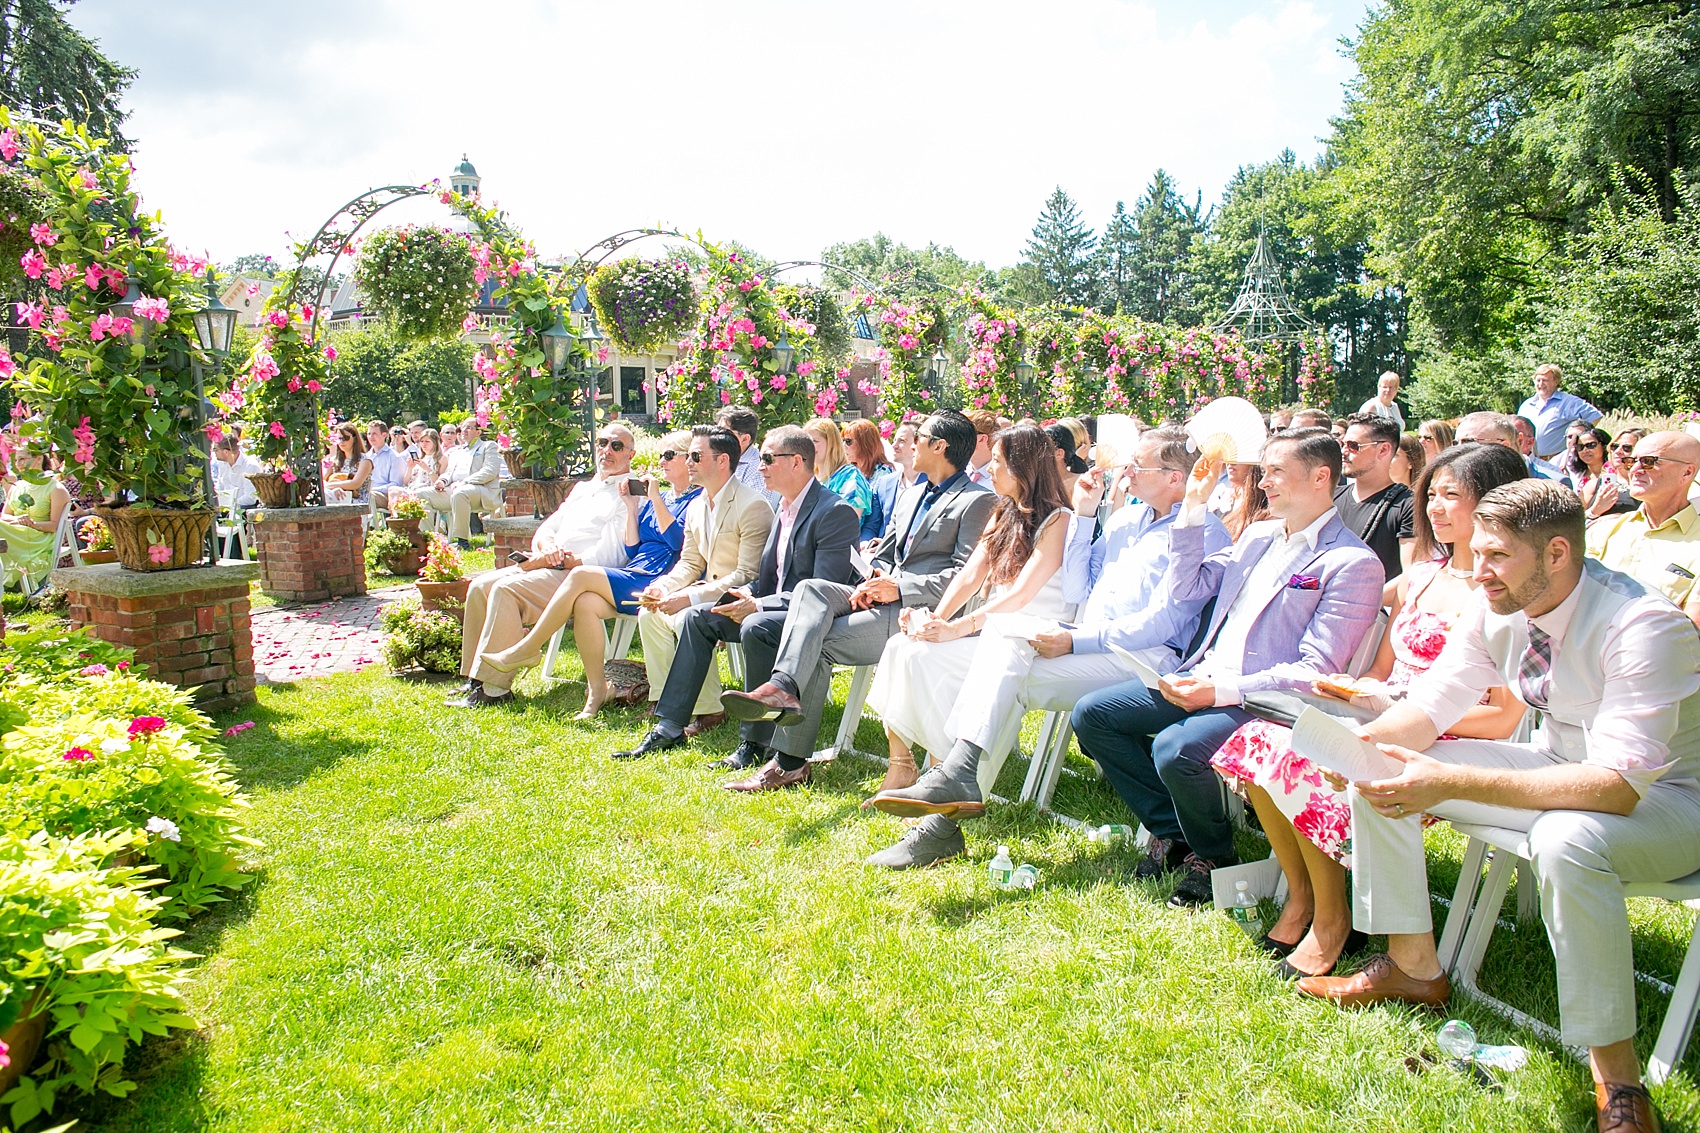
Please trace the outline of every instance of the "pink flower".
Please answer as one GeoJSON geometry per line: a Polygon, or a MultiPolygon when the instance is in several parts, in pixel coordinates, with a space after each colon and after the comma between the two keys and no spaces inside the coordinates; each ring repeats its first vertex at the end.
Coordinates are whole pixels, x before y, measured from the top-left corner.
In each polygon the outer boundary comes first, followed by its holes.
{"type": "Polygon", "coordinates": [[[38,222],[30,226],[30,235],[32,240],[39,245],[46,246],[52,246],[57,242],[58,236],[52,229],[51,225],[45,222],[38,222]]]}
{"type": "Polygon", "coordinates": [[[273,437],[281,439],[286,437],[287,433],[283,425],[278,421],[274,421],[269,424],[268,430],[273,437]]]}
{"type": "Polygon", "coordinates": [[[205,427],[204,431],[207,437],[210,442],[216,443],[223,439],[225,434],[224,430],[220,424],[216,422],[209,422],[205,427]]]}
{"type": "Polygon", "coordinates": [[[96,663],[84,667],[78,671],[78,676],[90,677],[103,676],[108,674],[109,670],[104,664],[96,663]]]}
{"type": "Polygon", "coordinates": [[[299,377],[291,376],[286,383],[287,387],[290,392],[298,392],[301,388],[303,383],[299,377]]]}
{"type": "Polygon", "coordinates": [[[16,155],[19,148],[16,131],[10,128],[0,131],[0,156],[8,162],[12,161],[16,155]]]}
{"type": "Polygon", "coordinates": [[[26,302],[17,302],[15,306],[19,319],[34,329],[39,329],[43,318],[46,314],[45,307],[41,304],[26,302]]]}
{"type": "Polygon", "coordinates": [[[157,716],[141,716],[133,719],[128,728],[128,733],[132,738],[160,731],[168,725],[165,718],[157,716]]]}
{"type": "Polygon", "coordinates": [[[131,663],[127,661],[119,661],[116,666],[117,670],[121,672],[128,670],[131,666],[131,663]]]}
{"type": "Polygon", "coordinates": [[[912,334],[906,333],[899,337],[898,344],[899,348],[907,351],[916,349],[919,345],[918,337],[912,334]]]}
{"type": "Polygon", "coordinates": [[[86,465],[92,462],[94,455],[95,437],[94,432],[90,426],[90,417],[84,416],[77,427],[71,431],[76,442],[76,448],[73,454],[73,463],[86,465]]]}
{"type": "Polygon", "coordinates": [[[287,314],[281,311],[273,311],[266,316],[269,323],[274,327],[280,329],[286,329],[289,321],[287,314]]]}
{"type": "Polygon", "coordinates": [[[83,278],[88,289],[97,290],[105,279],[105,269],[99,265],[91,263],[85,270],[83,278]]]}
{"type": "Polygon", "coordinates": [[[254,355],[250,371],[254,381],[265,382],[278,375],[280,371],[274,359],[268,353],[260,352],[254,355]]]}
{"type": "MultiPolygon", "coordinates": [[[[11,1061],[9,1053],[9,1049],[3,1041],[0,1041],[0,1070],[10,1066],[11,1061]]],[[[8,134],[12,131],[6,131],[8,134]]]]}
{"type": "Polygon", "coordinates": [[[134,305],[134,312],[137,317],[151,320],[157,323],[164,323],[170,315],[169,303],[164,298],[143,298],[136,301],[134,305]]]}
{"type": "Polygon", "coordinates": [[[250,283],[246,289],[246,294],[251,297],[257,296],[260,289],[258,283],[250,283]]]}
{"type": "Polygon", "coordinates": [[[6,348],[0,348],[0,378],[10,378],[17,372],[17,367],[6,348]]]}
{"type": "Polygon", "coordinates": [[[309,392],[315,394],[319,393],[322,389],[322,385],[316,380],[310,380],[305,384],[309,392]]]}
{"type": "Polygon", "coordinates": [[[314,309],[312,305],[304,304],[301,310],[301,317],[304,322],[312,319],[314,309]]]}
{"type": "Polygon", "coordinates": [[[148,549],[150,561],[158,565],[166,564],[172,559],[173,553],[171,546],[163,544],[151,544],[148,549]]]}
{"type": "Polygon", "coordinates": [[[64,752],[62,756],[63,760],[76,762],[85,761],[92,758],[92,752],[82,747],[73,746],[64,752]]]}
{"type": "Polygon", "coordinates": [[[293,484],[298,478],[295,472],[291,469],[286,468],[281,472],[281,477],[286,484],[293,484]]]}
{"type": "Polygon", "coordinates": [[[63,288],[68,270],[73,277],[75,274],[74,269],[64,269],[56,267],[47,270],[47,283],[53,290],[59,290],[63,288]]]}
{"type": "Polygon", "coordinates": [[[335,361],[338,356],[338,353],[335,347],[327,345],[322,352],[327,362],[335,361]]]}
{"type": "Polygon", "coordinates": [[[256,726],[253,721],[248,721],[233,726],[227,729],[224,733],[225,736],[230,737],[237,735],[256,726]]]}
{"type": "Polygon", "coordinates": [[[19,262],[25,273],[32,280],[39,279],[46,267],[46,260],[40,251],[33,249],[21,256],[19,262]]]}
{"type": "Polygon", "coordinates": [[[98,179],[92,171],[86,168],[81,168],[78,172],[79,178],[82,185],[85,189],[92,190],[98,188],[99,184],[98,179]]]}

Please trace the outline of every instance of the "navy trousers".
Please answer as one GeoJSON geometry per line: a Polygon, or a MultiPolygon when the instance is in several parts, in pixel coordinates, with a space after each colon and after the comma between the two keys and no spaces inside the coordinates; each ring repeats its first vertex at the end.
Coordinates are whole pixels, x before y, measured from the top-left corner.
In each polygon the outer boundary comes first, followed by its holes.
{"type": "Polygon", "coordinates": [[[1183,841],[1200,857],[1214,862],[1235,861],[1235,848],[1220,781],[1208,761],[1236,729],[1254,717],[1237,707],[1207,708],[1188,714],[1137,680],[1094,691],[1079,700],[1072,713],[1072,726],[1083,753],[1097,762],[1116,792],[1152,834],[1165,839],[1183,841]]]}

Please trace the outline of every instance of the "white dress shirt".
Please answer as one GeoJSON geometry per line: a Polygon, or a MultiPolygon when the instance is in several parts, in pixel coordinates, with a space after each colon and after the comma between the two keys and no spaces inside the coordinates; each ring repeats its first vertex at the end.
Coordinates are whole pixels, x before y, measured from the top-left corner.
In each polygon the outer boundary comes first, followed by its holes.
{"type": "Polygon", "coordinates": [[[587,566],[618,567],[626,561],[624,537],[626,514],[618,488],[619,478],[580,482],[556,511],[546,518],[534,536],[533,545],[539,547],[546,545],[576,553],[587,566]]]}
{"type": "Polygon", "coordinates": [[[245,454],[239,454],[234,464],[215,457],[212,463],[216,490],[219,494],[234,493],[238,508],[253,507],[259,500],[249,477],[264,470],[263,465],[253,457],[245,454]]]}

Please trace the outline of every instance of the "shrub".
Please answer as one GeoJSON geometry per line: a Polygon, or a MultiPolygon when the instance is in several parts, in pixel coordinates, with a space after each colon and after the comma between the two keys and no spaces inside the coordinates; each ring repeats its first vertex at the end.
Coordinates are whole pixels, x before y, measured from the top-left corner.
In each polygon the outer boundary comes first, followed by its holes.
{"type": "Polygon", "coordinates": [[[421,580],[429,582],[453,582],[465,577],[463,562],[459,550],[442,535],[438,534],[432,536],[425,560],[419,576],[421,580]]]}
{"type": "Polygon", "coordinates": [[[396,500],[391,510],[391,515],[396,518],[411,519],[423,519],[427,511],[422,501],[410,496],[406,496],[396,500]]]}
{"type": "Polygon", "coordinates": [[[417,603],[396,603],[384,612],[382,623],[388,636],[384,646],[385,660],[393,672],[416,668],[431,672],[456,673],[459,669],[463,639],[461,620],[449,613],[423,610],[417,603]]]}
{"type": "Polygon", "coordinates": [[[48,1013],[48,1030],[41,1062],[0,1100],[17,1127],[52,1109],[65,1086],[122,1097],[135,1088],[122,1074],[125,1049],[149,1035],[164,1035],[172,1028],[193,1028],[181,994],[189,953],[165,944],[178,930],[155,926],[152,918],[167,898],[147,894],[137,883],[137,868],[107,868],[104,863],[131,845],[135,832],[116,831],[62,838],[42,833],[0,835],[0,937],[8,946],[0,952],[0,1031],[27,1009],[48,1013]]]}
{"type": "Polygon", "coordinates": [[[412,549],[412,543],[404,536],[385,528],[369,532],[366,537],[364,556],[367,567],[371,571],[387,570],[387,564],[392,558],[409,553],[412,549]]]}
{"type": "Polygon", "coordinates": [[[198,743],[209,743],[218,733],[210,720],[194,706],[190,691],[135,676],[133,671],[109,671],[69,680],[42,681],[26,673],[0,685],[0,735],[24,723],[44,724],[84,713],[125,721],[147,717],[159,717],[182,729],[186,737],[198,743]],[[15,709],[16,717],[9,717],[6,709],[15,709]]]}
{"type": "Polygon", "coordinates": [[[133,651],[113,645],[92,637],[82,630],[68,631],[47,628],[29,633],[9,633],[0,645],[0,688],[12,680],[31,675],[43,681],[72,675],[98,664],[110,670],[140,672],[142,668],[133,664],[133,651]]]}

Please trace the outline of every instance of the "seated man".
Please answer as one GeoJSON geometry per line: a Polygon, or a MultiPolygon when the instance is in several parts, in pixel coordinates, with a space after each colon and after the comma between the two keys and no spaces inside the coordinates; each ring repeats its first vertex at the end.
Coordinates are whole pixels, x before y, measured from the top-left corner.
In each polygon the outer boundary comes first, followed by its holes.
{"type": "Polygon", "coordinates": [[[258,497],[249,476],[266,471],[258,460],[240,451],[238,440],[234,434],[226,433],[212,445],[215,489],[220,495],[233,495],[237,509],[250,509],[258,503],[258,497]]]}
{"type": "Polygon", "coordinates": [[[474,708],[507,701],[516,671],[506,671],[484,663],[479,655],[498,652],[516,644],[565,580],[571,568],[581,564],[614,568],[625,561],[624,536],[627,514],[619,493],[619,482],[628,475],[635,450],[635,437],[625,425],[613,422],[602,429],[596,441],[598,463],[596,478],[576,485],[566,500],[546,519],[533,536],[531,558],[523,564],[506,566],[477,575],[470,584],[463,617],[463,643],[460,673],[467,681],[446,704],[474,708]]]}
{"type": "Polygon", "coordinates": [[[1454,632],[1435,666],[1414,679],[1406,698],[1362,729],[1404,767],[1396,777],[1352,787],[1354,925],[1364,932],[1388,935],[1389,950],[1351,977],[1305,977],[1299,992],[1353,1006],[1393,999],[1439,1006],[1450,996],[1432,933],[1421,814],[1526,831],[1556,969],[1563,1043],[1589,1047],[1600,1130],[1657,1129],[1633,1046],[1637,1010],[1625,883],[1670,881],[1700,870],[1700,634],[1674,607],[1635,580],[1583,559],[1584,512],[1576,493],[1556,483],[1526,479],[1491,490],[1477,504],[1472,548],[1484,599],[1454,632]],[[1536,743],[1437,739],[1498,683],[1508,685],[1545,718],[1536,743]]]}
{"type": "MultiPolygon", "coordinates": [[[[463,446],[449,452],[448,466],[431,488],[420,493],[421,497],[435,512],[449,516],[448,534],[463,550],[470,547],[470,521],[474,511],[485,514],[495,511],[501,500],[499,482],[505,466],[495,441],[481,439],[481,428],[475,418],[469,418],[462,426],[463,446]]],[[[628,429],[623,433],[627,467],[633,442],[628,429]]],[[[600,459],[597,476],[602,476],[600,459]]]]}
{"type": "Polygon", "coordinates": [[[391,445],[390,427],[383,420],[372,420],[367,427],[367,456],[374,467],[367,485],[376,508],[388,511],[390,504],[389,496],[392,489],[406,487],[408,481],[406,456],[391,445]]]}
{"type": "Polygon", "coordinates": [[[934,605],[973,552],[992,511],[994,495],[969,481],[964,471],[977,443],[973,423],[959,411],[943,410],[927,418],[917,439],[916,467],[931,483],[914,485],[900,497],[892,527],[872,556],[873,576],[855,587],[827,580],[806,580],[797,588],[785,620],[763,619],[743,636],[749,692],[728,692],[721,700],[728,714],[774,728],[751,730],[750,738],[766,746],[781,771],[796,774],[813,754],[834,664],[869,665],[877,663],[888,639],[897,632],[902,608],[934,605]]]}
{"type": "MultiPolygon", "coordinates": [[[[1168,596],[1165,577],[1170,557],[1170,529],[1178,512],[1191,466],[1185,433],[1177,427],[1147,430],[1136,445],[1126,475],[1142,503],[1117,510],[1098,539],[1093,538],[1106,475],[1094,470],[1079,477],[1062,568],[1064,600],[1081,608],[1074,628],[1054,625],[1026,639],[991,631],[983,632],[948,728],[958,741],[942,762],[917,781],[913,762],[901,768],[894,762],[871,806],[906,814],[928,814],[899,843],[870,857],[867,864],[892,868],[921,867],[965,852],[961,830],[947,811],[963,801],[981,802],[976,772],[982,755],[991,750],[1011,723],[1032,709],[1067,710],[1089,692],[1133,679],[1135,670],[1116,649],[1126,650],[1160,673],[1172,672],[1195,631],[1205,598],[1177,601],[1168,596]]],[[[1204,552],[1210,555],[1233,542],[1218,518],[1204,517],[1204,552]]]]}
{"type": "Polygon", "coordinates": [[[772,506],[777,507],[777,497],[766,488],[762,467],[759,461],[759,447],[756,443],[756,435],[759,428],[759,418],[752,408],[740,404],[729,404],[722,407],[716,415],[715,423],[731,431],[739,440],[740,454],[735,466],[734,475],[740,482],[758,492],[772,506]]]}
{"type": "Polygon", "coordinates": [[[1684,432],[1662,431],[1640,438],[1630,459],[1629,494],[1641,504],[1637,511],[1603,517],[1588,530],[1587,553],[1610,569],[1623,572],[1677,604],[1690,619],[1700,624],[1700,588],[1694,585],[1700,570],[1700,518],[1688,497],[1700,463],[1700,441],[1684,432]]]}
{"type": "Polygon", "coordinates": [[[1150,856],[1135,873],[1149,878],[1184,865],[1187,871],[1170,902],[1180,908],[1211,901],[1210,870],[1238,862],[1220,782],[1208,761],[1236,729],[1252,717],[1241,707],[1243,693],[1271,689],[1306,690],[1318,678],[1345,671],[1378,612],[1384,579],[1379,559],[1339,522],[1331,500],[1343,466],[1340,445],[1319,428],[1270,437],[1263,452],[1263,485],[1273,519],[1249,526],[1233,547],[1206,555],[1202,520],[1221,462],[1203,458],[1189,479],[1181,512],[1170,531],[1169,591],[1175,600],[1217,598],[1204,644],[1155,690],[1136,680],[1086,695],[1075,707],[1072,721],[1082,752],[1098,762],[1117,793],[1153,835],[1150,856]]]}
{"type": "MultiPolygon", "coordinates": [[[[717,605],[692,607],[681,616],[677,648],[655,711],[661,723],[671,725],[655,743],[665,743],[669,734],[681,736],[713,664],[718,641],[738,642],[764,619],[783,620],[795,588],[810,577],[847,584],[852,574],[850,557],[860,522],[854,508],[814,479],[814,444],[807,434],[797,426],[782,426],[769,432],[761,447],[760,458],[766,489],[776,493],[781,501],[752,586],[728,590],[717,605]]],[[[764,725],[744,723],[743,741],[733,755],[715,763],[717,767],[748,768],[764,762],[764,747],[752,736],[764,725]]],[[[807,764],[799,773],[779,773],[772,763],[753,779],[727,785],[734,790],[760,790],[794,785],[808,778],[807,764]]]]}
{"type": "MultiPolygon", "coordinates": [[[[639,593],[638,625],[652,702],[658,702],[668,683],[682,626],[693,607],[716,605],[728,590],[746,585],[756,577],[775,516],[762,495],[734,478],[740,443],[732,432],[720,426],[698,425],[693,428],[688,452],[690,482],[703,488],[686,512],[684,542],[677,565],[639,593]]],[[[636,748],[613,753],[616,759],[640,758],[650,752],[670,748],[721,721],[719,675],[709,665],[693,692],[696,719],[676,724],[664,714],[636,748]]]]}

